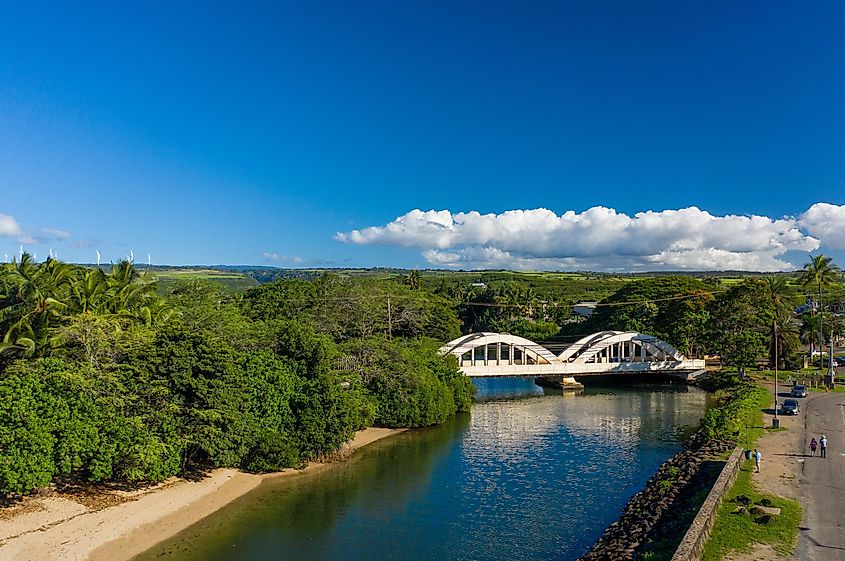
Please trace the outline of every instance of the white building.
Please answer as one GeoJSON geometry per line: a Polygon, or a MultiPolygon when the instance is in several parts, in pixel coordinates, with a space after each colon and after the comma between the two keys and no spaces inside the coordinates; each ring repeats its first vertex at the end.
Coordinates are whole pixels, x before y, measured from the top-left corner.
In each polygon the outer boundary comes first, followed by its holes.
{"type": "Polygon", "coordinates": [[[585,318],[591,316],[597,305],[597,302],[584,301],[573,305],[571,309],[573,313],[585,318]]]}

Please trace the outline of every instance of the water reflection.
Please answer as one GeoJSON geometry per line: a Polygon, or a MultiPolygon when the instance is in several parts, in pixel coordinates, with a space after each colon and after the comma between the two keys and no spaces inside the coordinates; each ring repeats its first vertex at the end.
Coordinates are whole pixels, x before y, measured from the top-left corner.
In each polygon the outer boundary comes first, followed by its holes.
{"type": "Polygon", "coordinates": [[[678,428],[697,423],[704,410],[704,392],[668,387],[588,388],[583,396],[571,397],[545,393],[530,380],[480,380],[479,398],[470,415],[463,415],[438,428],[408,433],[361,450],[351,461],[316,474],[278,480],[260,488],[138,559],[220,560],[443,559],[573,559],[583,553],[663,460],[679,450],[678,428]]]}

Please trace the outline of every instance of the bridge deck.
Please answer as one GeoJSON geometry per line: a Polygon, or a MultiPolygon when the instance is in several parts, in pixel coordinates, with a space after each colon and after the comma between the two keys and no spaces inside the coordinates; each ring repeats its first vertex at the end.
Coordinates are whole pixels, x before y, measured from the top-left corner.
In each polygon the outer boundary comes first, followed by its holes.
{"type": "Polygon", "coordinates": [[[473,366],[469,365],[461,366],[461,370],[469,377],[516,377],[549,376],[600,376],[612,374],[681,373],[697,373],[705,370],[705,361],[688,359],[683,361],[603,363],[596,364],[570,363],[561,363],[541,365],[511,365],[507,364],[486,366],[480,365],[473,366]]]}

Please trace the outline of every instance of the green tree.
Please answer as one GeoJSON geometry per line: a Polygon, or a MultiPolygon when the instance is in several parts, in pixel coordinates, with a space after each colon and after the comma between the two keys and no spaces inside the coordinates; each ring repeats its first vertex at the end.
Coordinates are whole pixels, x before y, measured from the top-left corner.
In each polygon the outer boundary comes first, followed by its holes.
{"type": "Polygon", "coordinates": [[[785,276],[771,275],[764,278],[766,296],[769,300],[772,318],[769,333],[769,363],[771,367],[783,367],[787,362],[791,365],[795,365],[795,359],[792,355],[798,350],[799,343],[797,326],[794,321],[792,311],[792,302],[790,296],[790,292],[785,276]],[[778,359],[776,365],[776,355],[778,359]]]}
{"type": "Polygon", "coordinates": [[[800,319],[801,323],[799,329],[799,333],[800,341],[809,345],[811,357],[815,350],[821,348],[822,321],[822,314],[812,313],[807,313],[801,314],[800,319]]]}
{"type": "Polygon", "coordinates": [[[457,411],[468,410],[472,394],[472,382],[458,370],[454,357],[438,355],[439,342],[429,340],[389,340],[383,337],[375,337],[365,340],[349,341],[340,348],[349,359],[347,372],[356,377],[375,397],[377,405],[375,423],[383,426],[394,427],[419,427],[440,423],[457,411]]]}
{"type": "Polygon", "coordinates": [[[419,271],[415,269],[409,272],[409,273],[405,278],[405,284],[413,290],[417,291],[422,289],[423,285],[422,279],[421,275],[419,271]]]}
{"type": "Polygon", "coordinates": [[[41,405],[47,401],[42,381],[35,376],[12,373],[0,377],[0,461],[0,494],[23,494],[49,484],[56,471],[53,452],[55,444],[55,439],[48,426],[41,417],[41,405]]]}
{"type": "Polygon", "coordinates": [[[819,315],[819,344],[824,344],[823,314],[824,310],[824,293],[834,287],[837,283],[837,278],[840,272],[838,268],[833,263],[831,258],[822,254],[811,256],[810,261],[805,265],[801,278],[804,289],[813,294],[818,296],[817,306],[819,315]]]}
{"type": "Polygon", "coordinates": [[[69,265],[50,259],[41,264],[36,264],[28,253],[23,253],[19,263],[15,261],[4,265],[1,278],[0,295],[0,332],[4,335],[0,347],[0,353],[28,357],[46,353],[50,346],[51,328],[58,324],[66,307],[66,282],[72,270],[69,265]]]}
{"type": "Polygon", "coordinates": [[[777,351],[777,366],[782,369],[800,368],[801,364],[800,354],[801,356],[800,344],[799,329],[791,310],[787,308],[776,311],[773,319],[774,331],[773,341],[770,345],[770,365],[774,366],[775,362],[775,351],[777,351]]]}
{"type": "Polygon", "coordinates": [[[754,367],[757,358],[764,355],[767,349],[766,341],[774,315],[771,300],[767,292],[765,282],[757,279],[747,279],[715,298],[710,310],[710,350],[720,355],[722,360],[726,364],[738,367],[754,367]]]}
{"type": "Polygon", "coordinates": [[[589,319],[577,326],[577,333],[584,334],[607,330],[635,331],[655,336],[671,344],[685,354],[699,354],[707,339],[707,327],[710,313],[709,306],[713,299],[711,288],[699,279],[690,277],[670,276],[640,279],[632,281],[604,300],[589,319]]]}

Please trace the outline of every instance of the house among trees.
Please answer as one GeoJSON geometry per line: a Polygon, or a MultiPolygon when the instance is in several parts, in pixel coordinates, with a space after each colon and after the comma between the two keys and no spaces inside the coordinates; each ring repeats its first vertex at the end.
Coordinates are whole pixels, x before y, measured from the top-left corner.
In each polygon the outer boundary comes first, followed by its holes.
{"type": "Polygon", "coordinates": [[[835,302],[831,302],[828,306],[828,310],[835,315],[845,315],[845,301],[837,301],[835,302]]]}
{"type": "Polygon", "coordinates": [[[805,303],[795,308],[795,314],[799,315],[819,309],[817,303],[811,298],[807,298],[805,303]]]}
{"type": "Polygon", "coordinates": [[[582,317],[586,318],[591,316],[596,308],[597,302],[593,301],[583,301],[572,306],[572,312],[582,317]]]}

